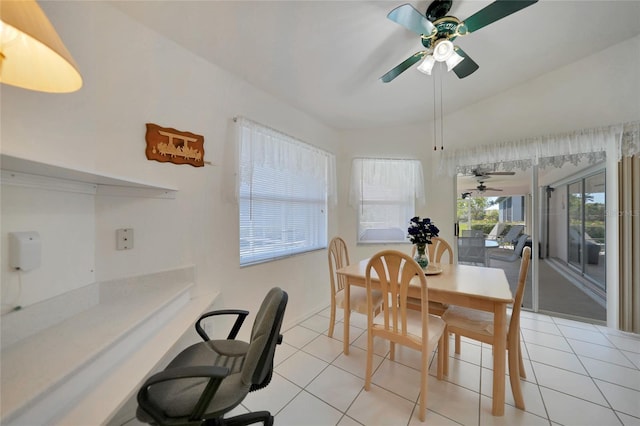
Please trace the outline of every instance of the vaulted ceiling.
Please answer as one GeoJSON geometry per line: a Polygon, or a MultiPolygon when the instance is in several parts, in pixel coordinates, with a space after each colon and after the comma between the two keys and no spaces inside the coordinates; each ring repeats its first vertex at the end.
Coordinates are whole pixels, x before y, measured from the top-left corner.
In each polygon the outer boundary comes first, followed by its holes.
{"type": "MultiPolygon", "coordinates": [[[[433,77],[422,74],[413,67],[389,83],[383,84],[378,78],[414,53],[423,49],[419,36],[388,19],[385,15],[404,1],[172,1],[110,1],[119,10],[198,55],[337,129],[361,128],[398,125],[428,121],[433,115],[433,77]]],[[[455,41],[481,68],[464,79],[458,79],[451,71],[442,78],[444,97],[442,106],[446,114],[506,90],[640,34],[640,1],[585,1],[542,0],[531,6],[464,37],[460,37],[455,41]]],[[[449,14],[463,20],[492,2],[486,1],[454,0],[449,14]]],[[[412,1],[412,5],[421,12],[426,11],[429,1],[412,1]]]]}

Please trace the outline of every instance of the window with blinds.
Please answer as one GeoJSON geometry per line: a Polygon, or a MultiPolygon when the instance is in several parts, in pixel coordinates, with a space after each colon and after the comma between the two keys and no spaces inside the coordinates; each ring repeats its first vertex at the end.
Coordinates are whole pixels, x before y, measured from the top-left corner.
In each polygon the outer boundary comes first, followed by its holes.
{"type": "Polygon", "coordinates": [[[423,176],[421,163],[417,160],[395,159],[373,159],[361,158],[353,160],[351,177],[350,204],[356,208],[358,217],[358,243],[384,243],[407,242],[407,231],[409,220],[415,216],[415,208],[416,200],[424,203],[423,176]]]}
{"type": "Polygon", "coordinates": [[[327,204],[332,155],[281,133],[245,119],[239,119],[238,182],[240,255],[240,266],[268,261],[304,252],[327,247],[327,204]]]}

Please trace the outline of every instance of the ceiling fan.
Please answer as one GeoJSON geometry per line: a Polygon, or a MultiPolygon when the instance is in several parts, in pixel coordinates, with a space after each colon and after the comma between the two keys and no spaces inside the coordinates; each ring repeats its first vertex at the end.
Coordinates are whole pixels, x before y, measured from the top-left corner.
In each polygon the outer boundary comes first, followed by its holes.
{"type": "Polygon", "coordinates": [[[481,168],[477,168],[473,170],[472,170],[470,175],[475,177],[478,178],[490,178],[491,176],[504,175],[515,175],[515,172],[511,171],[495,171],[485,170],[481,168]]]}
{"type": "Polygon", "coordinates": [[[453,0],[434,0],[429,6],[425,14],[421,13],[410,4],[404,4],[394,9],[388,14],[387,18],[420,35],[422,44],[426,49],[414,54],[379,78],[386,84],[419,61],[424,58],[423,62],[418,66],[418,70],[429,75],[436,62],[446,62],[448,71],[453,70],[459,78],[464,78],[476,71],[480,67],[458,46],[454,46],[453,42],[457,37],[467,35],[509,15],[519,11],[537,2],[539,0],[497,0],[474,14],[463,21],[453,16],[447,16],[453,0]]]}
{"type": "Polygon", "coordinates": [[[462,193],[463,197],[463,198],[467,198],[464,195],[468,193],[470,197],[470,193],[476,190],[478,194],[481,194],[487,191],[503,191],[503,189],[497,188],[493,188],[485,186],[483,181],[478,181],[479,185],[474,189],[467,189],[468,192],[462,193]]]}

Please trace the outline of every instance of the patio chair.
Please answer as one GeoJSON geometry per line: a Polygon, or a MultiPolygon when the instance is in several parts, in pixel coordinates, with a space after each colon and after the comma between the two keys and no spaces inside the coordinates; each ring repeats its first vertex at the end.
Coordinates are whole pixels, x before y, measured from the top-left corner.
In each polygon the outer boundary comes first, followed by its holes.
{"type": "Polygon", "coordinates": [[[504,236],[498,238],[499,242],[501,246],[507,244],[514,245],[514,243],[517,239],[519,235],[524,231],[524,225],[513,225],[509,230],[504,236]]]}
{"type": "Polygon", "coordinates": [[[377,252],[369,261],[366,268],[366,288],[368,299],[367,355],[364,390],[370,391],[373,369],[374,337],[388,340],[390,344],[390,360],[395,361],[395,345],[398,344],[420,352],[420,385],[418,414],[420,421],[424,421],[426,412],[427,385],[429,378],[429,361],[433,351],[437,346],[437,380],[443,379],[448,340],[446,330],[446,325],[441,318],[428,313],[428,291],[426,277],[421,267],[407,254],[392,250],[377,252]],[[390,297],[383,297],[383,310],[378,316],[374,313],[372,281],[371,282],[372,271],[377,275],[382,293],[390,297]],[[408,309],[407,300],[410,284],[414,280],[419,282],[421,298],[421,310],[408,309]]]}
{"type": "MultiPolygon", "coordinates": [[[[336,308],[344,308],[344,297],[345,277],[336,274],[336,270],[349,265],[349,255],[345,241],[339,237],[334,237],[329,244],[328,255],[330,279],[331,300],[330,313],[330,323],[328,333],[328,337],[333,337],[336,318],[336,308]]],[[[367,311],[367,303],[366,290],[362,287],[351,286],[350,291],[350,306],[351,310],[366,315],[367,311]]],[[[382,296],[380,292],[374,292],[374,303],[377,313],[381,309],[382,301],[382,296]]]]}
{"type": "MultiPolygon", "coordinates": [[[[525,247],[523,253],[520,267],[518,284],[513,305],[512,313],[507,315],[508,330],[507,335],[507,342],[509,377],[516,407],[524,411],[525,405],[519,379],[526,377],[522,355],[520,339],[520,314],[530,259],[531,247],[525,247]]],[[[455,335],[455,353],[460,354],[460,335],[488,344],[492,344],[494,328],[493,313],[469,308],[451,305],[442,317],[447,324],[447,330],[455,335]]]]}
{"type": "Polygon", "coordinates": [[[498,260],[508,262],[513,262],[517,260],[521,255],[524,247],[529,237],[527,234],[523,234],[518,237],[517,241],[513,250],[505,249],[499,249],[491,250],[488,256],[490,260],[498,260]],[[499,253],[498,251],[502,251],[504,253],[499,253]]]}
{"type": "Polygon", "coordinates": [[[463,230],[462,232],[462,236],[465,237],[483,237],[484,239],[484,233],[481,231],[483,230],[463,230]]]}
{"type": "Polygon", "coordinates": [[[484,266],[486,262],[485,243],[484,237],[458,237],[458,261],[466,263],[477,264],[484,266]]]}
{"type": "Polygon", "coordinates": [[[497,240],[504,230],[505,224],[501,222],[497,222],[487,236],[484,238],[491,240],[497,240]]]}

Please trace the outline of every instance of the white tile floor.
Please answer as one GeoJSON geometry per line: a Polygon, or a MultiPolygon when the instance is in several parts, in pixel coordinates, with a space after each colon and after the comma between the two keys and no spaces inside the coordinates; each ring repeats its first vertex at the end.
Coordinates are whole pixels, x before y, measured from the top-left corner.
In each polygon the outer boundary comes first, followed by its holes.
{"type": "MultiPolygon", "coordinates": [[[[523,355],[527,378],[522,383],[526,412],[515,408],[507,377],[505,416],[495,418],[491,413],[492,353],[491,346],[463,339],[461,355],[449,357],[450,373],[443,382],[436,379],[434,362],[430,370],[426,425],[640,425],[640,337],[599,326],[523,311],[521,321],[523,341],[523,355]]],[[[351,347],[349,356],[342,355],[342,322],[337,322],[333,339],[328,337],[329,314],[327,309],[284,332],[284,342],[276,350],[275,374],[269,386],[248,396],[230,415],[259,410],[268,410],[274,415],[276,426],[329,425],[349,426],[354,425],[420,425],[416,410],[419,386],[418,353],[407,349],[398,350],[395,363],[389,360],[387,344],[381,341],[376,344],[375,370],[372,389],[367,392],[363,390],[366,349],[366,317],[355,313],[351,317],[351,347]]],[[[138,423],[134,420],[126,426],[138,423]]]]}
{"type": "MultiPolygon", "coordinates": [[[[506,379],[506,404],[504,417],[491,416],[492,347],[470,340],[464,340],[460,356],[450,356],[450,373],[443,382],[436,379],[433,362],[430,374],[426,425],[640,425],[640,336],[623,333],[603,327],[523,311],[522,316],[523,354],[527,378],[522,384],[526,407],[526,412],[515,408],[508,379],[506,379]]],[[[268,388],[251,394],[234,413],[266,409],[275,414],[275,425],[419,425],[416,409],[419,385],[418,353],[407,349],[401,350],[395,362],[388,360],[387,345],[383,342],[377,343],[372,391],[363,390],[366,347],[366,317],[353,313],[351,325],[351,348],[349,356],[342,355],[342,322],[337,323],[333,339],[328,336],[328,309],[284,332],[284,343],[277,348],[275,374],[268,388]]]]}

